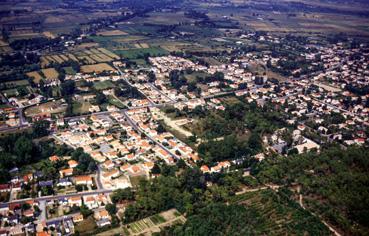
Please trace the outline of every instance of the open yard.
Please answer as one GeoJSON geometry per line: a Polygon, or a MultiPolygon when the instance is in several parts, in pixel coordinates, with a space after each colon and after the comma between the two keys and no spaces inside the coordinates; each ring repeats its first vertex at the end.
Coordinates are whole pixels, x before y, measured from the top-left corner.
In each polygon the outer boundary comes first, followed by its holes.
{"type": "Polygon", "coordinates": [[[81,222],[77,223],[75,227],[75,231],[77,231],[81,234],[88,234],[90,232],[94,231],[97,226],[92,216],[89,217],[81,222]]]}
{"type": "Polygon", "coordinates": [[[24,113],[28,117],[32,117],[37,116],[43,113],[46,114],[44,113],[56,114],[65,112],[68,105],[61,100],[56,100],[58,101],[52,101],[48,102],[38,105],[27,108],[24,113]]]}
{"type": "Polygon", "coordinates": [[[91,105],[89,102],[73,102],[72,108],[73,114],[85,114],[89,112],[89,109],[91,105]]]}

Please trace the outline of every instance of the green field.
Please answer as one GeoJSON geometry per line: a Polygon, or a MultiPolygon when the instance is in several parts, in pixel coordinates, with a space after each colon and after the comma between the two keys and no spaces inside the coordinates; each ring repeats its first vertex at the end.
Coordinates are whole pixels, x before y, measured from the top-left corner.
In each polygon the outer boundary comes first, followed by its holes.
{"type": "Polygon", "coordinates": [[[75,75],[76,73],[72,67],[65,67],[63,68],[65,72],[65,73],[71,75],[75,75]]]}
{"type": "Polygon", "coordinates": [[[168,53],[165,49],[158,47],[152,47],[148,48],[135,49],[123,50],[119,50],[113,51],[117,54],[124,58],[132,59],[136,59],[142,57],[146,54],[148,54],[151,56],[159,56],[168,55],[168,53]]]}
{"type": "Polygon", "coordinates": [[[5,88],[15,88],[21,86],[27,86],[29,85],[29,81],[27,80],[14,80],[16,81],[12,81],[0,83],[0,89],[5,88]]]}
{"type": "Polygon", "coordinates": [[[2,92],[5,96],[9,97],[16,96],[18,91],[16,90],[18,89],[6,89],[8,90],[3,90],[2,92]]]}
{"type": "Polygon", "coordinates": [[[94,82],[94,85],[93,85],[95,89],[100,90],[110,89],[115,87],[115,86],[111,81],[107,80],[108,81],[104,81],[94,82]]]}

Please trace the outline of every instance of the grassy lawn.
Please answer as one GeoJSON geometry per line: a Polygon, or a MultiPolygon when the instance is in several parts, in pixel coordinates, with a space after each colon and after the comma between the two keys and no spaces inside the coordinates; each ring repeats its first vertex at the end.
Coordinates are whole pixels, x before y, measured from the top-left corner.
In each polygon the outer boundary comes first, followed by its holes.
{"type": "Polygon", "coordinates": [[[185,77],[188,81],[189,82],[196,82],[196,78],[199,77],[204,78],[208,76],[209,76],[209,74],[204,72],[194,72],[190,74],[187,74],[186,72],[185,77]]]}
{"type": "Polygon", "coordinates": [[[141,176],[133,176],[129,178],[131,179],[130,180],[133,187],[138,186],[141,179],[145,179],[145,177],[141,176]]]}
{"type": "Polygon", "coordinates": [[[99,90],[103,90],[113,88],[116,86],[110,81],[108,80],[106,81],[104,81],[94,82],[94,85],[92,85],[96,88],[95,89],[99,90]]]}
{"type": "Polygon", "coordinates": [[[109,99],[109,103],[119,108],[120,109],[126,108],[126,107],[122,102],[115,98],[110,96],[109,99]]]}

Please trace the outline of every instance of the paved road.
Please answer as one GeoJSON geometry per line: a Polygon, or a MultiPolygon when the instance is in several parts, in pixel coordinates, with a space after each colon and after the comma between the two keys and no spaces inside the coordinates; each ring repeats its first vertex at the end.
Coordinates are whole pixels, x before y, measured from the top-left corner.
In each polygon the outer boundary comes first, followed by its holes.
{"type": "Polygon", "coordinates": [[[123,113],[126,118],[128,122],[135,130],[139,132],[139,134],[144,133],[149,140],[150,140],[166,151],[168,154],[177,160],[181,159],[180,158],[159,142],[157,141],[149,135],[142,130],[136,123],[136,122],[132,120],[129,116],[129,115],[124,112],[123,113]]]}
{"type": "Polygon", "coordinates": [[[165,94],[160,90],[153,84],[152,83],[148,83],[152,89],[153,89],[159,93],[163,96],[165,97],[172,102],[175,103],[176,101],[172,99],[168,96],[165,94]]]}
{"type": "Polygon", "coordinates": [[[54,200],[67,198],[72,197],[81,196],[79,197],[85,196],[99,194],[105,194],[113,192],[113,190],[107,189],[98,189],[100,190],[96,190],[83,192],[68,194],[58,195],[46,196],[34,198],[21,199],[10,201],[12,202],[3,203],[0,204],[0,207],[4,207],[9,205],[11,203],[11,204],[18,203],[23,203],[30,200],[39,201],[37,202],[44,201],[49,201],[54,200]]]}
{"type": "Polygon", "coordinates": [[[40,220],[41,221],[45,221],[47,217],[46,216],[46,200],[43,200],[39,201],[39,207],[41,211],[40,220]]]}
{"type": "Polygon", "coordinates": [[[98,168],[96,176],[96,184],[98,189],[103,189],[103,185],[101,181],[101,169],[100,164],[96,165],[98,166],[98,168]]]}

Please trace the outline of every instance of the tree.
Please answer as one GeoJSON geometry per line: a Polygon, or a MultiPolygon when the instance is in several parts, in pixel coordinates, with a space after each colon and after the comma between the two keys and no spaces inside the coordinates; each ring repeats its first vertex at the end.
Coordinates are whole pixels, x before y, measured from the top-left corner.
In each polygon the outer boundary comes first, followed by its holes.
{"type": "Polygon", "coordinates": [[[262,143],[259,135],[255,132],[253,132],[250,137],[248,141],[249,145],[250,148],[256,152],[260,151],[262,148],[262,143]]]}
{"type": "Polygon", "coordinates": [[[117,203],[123,201],[132,201],[134,198],[134,194],[131,188],[127,188],[123,189],[118,189],[112,192],[111,197],[112,202],[116,204],[117,203]]]}
{"type": "Polygon", "coordinates": [[[100,105],[107,102],[107,97],[105,96],[106,95],[100,92],[99,91],[96,95],[96,102],[99,106],[100,105]]]}
{"type": "Polygon", "coordinates": [[[155,82],[156,78],[156,76],[154,72],[152,71],[150,71],[148,75],[148,79],[149,77],[148,81],[151,83],[155,82]]]}
{"type": "Polygon", "coordinates": [[[32,152],[33,148],[32,141],[24,136],[20,136],[22,137],[18,138],[14,145],[14,150],[15,154],[19,157],[17,160],[18,163],[21,162],[29,163],[31,161],[32,157],[32,152]]]}
{"type": "Polygon", "coordinates": [[[183,169],[187,166],[184,160],[183,159],[179,159],[177,162],[177,167],[181,169],[183,169]]]}
{"type": "Polygon", "coordinates": [[[223,81],[224,79],[224,73],[222,72],[217,71],[219,72],[215,72],[213,76],[216,81],[223,81]]]}
{"type": "Polygon", "coordinates": [[[83,204],[80,208],[80,211],[84,218],[86,218],[92,214],[94,212],[90,210],[87,206],[83,204]]]}
{"type": "Polygon", "coordinates": [[[28,203],[23,203],[22,206],[22,210],[25,211],[30,209],[31,207],[32,206],[28,203]]]}
{"type": "Polygon", "coordinates": [[[64,97],[66,97],[74,94],[75,90],[75,82],[72,80],[66,80],[68,81],[64,81],[61,85],[61,92],[64,97]]]}
{"type": "Polygon", "coordinates": [[[159,124],[156,129],[156,131],[160,134],[166,132],[166,130],[164,126],[160,123],[159,124]]]}
{"type": "Polygon", "coordinates": [[[115,215],[117,212],[117,210],[116,205],[112,204],[110,204],[110,203],[106,205],[105,208],[107,210],[111,216],[115,215]]]}
{"type": "Polygon", "coordinates": [[[50,122],[46,120],[39,120],[41,121],[36,121],[33,125],[33,136],[36,138],[38,138],[46,136],[49,134],[49,130],[48,130],[50,126],[50,122]]]}
{"type": "Polygon", "coordinates": [[[156,175],[160,174],[161,172],[161,170],[158,164],[156,162],[151,170],[151,174],[156,175]]]}

